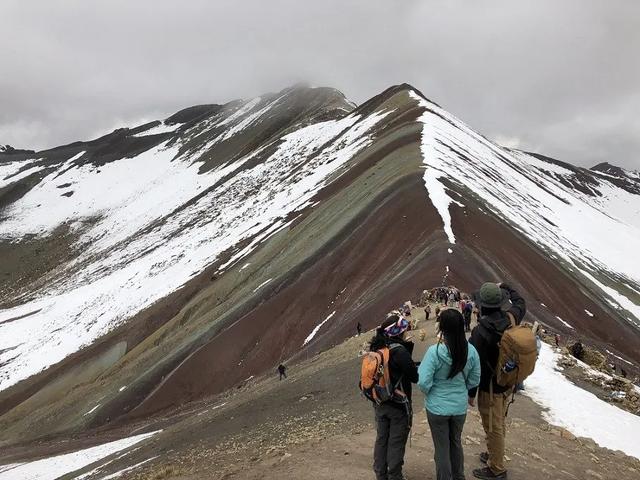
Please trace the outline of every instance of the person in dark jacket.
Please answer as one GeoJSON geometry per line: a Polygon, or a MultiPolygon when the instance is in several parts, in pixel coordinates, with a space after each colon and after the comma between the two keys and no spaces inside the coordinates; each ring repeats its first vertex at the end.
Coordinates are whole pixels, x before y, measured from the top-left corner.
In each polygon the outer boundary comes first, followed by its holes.
{"type": "Polygon", "coordinates": [[[516,324],[520,324],[526,312],[525,300],[507,284],[486,282],[475,295],[480,307],[480,317],[476,326],[473,330],[469,341],[476,349],[480,357],[481,375],[479,387],[469,390],[469,405],[474,406],[476,394],[478,394],[478,408],[486,435],[487,451],[481,454],[480,458],[488,467],[473,470],[474,477],[482,479],[507,479],[507,474],[504,461],[505,435],[505,420],[509,396],[513,390],[498,385],[494,375],[497,365],[499,350],[498,344],[504,331],[511,326],[510,314],[516,324]]]}
{"type": "Polygon", "coordinates": [[[282,364],[280,364],[277,369],[279,373],[279,380],[282,380],[283,376],[286,380],[287,377],[286,372],[286,367],[282,364]]]}
{"type": "Polygon", "coordinates": [[[376,351],[386,346],[390,348],[389,361],[390,380],[392,385],[399,385],[406,396],[408,402],[400,403],[392,401],[374,406],[377,434],[374,449],[374,462],[373,467],[377,480],[403,480],[402,468],[404,463],[405,448],[411,426],[412,414],[411,404],[412,390],[412,383],[418,383],[418,372],[416,363],[412,359],[414,344],[404,338],[410,323],[399,315],[390,315],[377,330],[370,344],[370,351],[376,351]]]}

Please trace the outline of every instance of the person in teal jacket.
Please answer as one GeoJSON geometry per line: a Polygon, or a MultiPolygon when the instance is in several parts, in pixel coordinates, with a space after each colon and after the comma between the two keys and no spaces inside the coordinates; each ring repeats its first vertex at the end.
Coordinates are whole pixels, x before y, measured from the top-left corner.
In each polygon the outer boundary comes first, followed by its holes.
{"type": "Polygon", "coordinates": [[[479,385],[481,370],[479,356],[474,346],[468,343],[464,331],[464,320],[462,314],[456,309],[451,308],[441,311],[439,324],[440,340],[428,349],[419,367],[419,377],[418,386],[425,395],[425,405],[434,445],[434,456],[436,467],[437,480],[464,480],[464,462],[461,436],[466,416],[469,390],[479,385]]]}

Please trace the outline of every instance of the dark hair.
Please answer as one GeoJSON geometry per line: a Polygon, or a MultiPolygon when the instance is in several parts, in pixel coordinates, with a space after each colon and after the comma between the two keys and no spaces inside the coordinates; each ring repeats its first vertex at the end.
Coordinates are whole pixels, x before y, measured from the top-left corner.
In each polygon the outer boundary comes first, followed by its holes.
{"type": "Polygon", "coordinates": [[[374,351],[379,349],[383,347],[387,344],[389,337],[385,335],[384,330],[387,327],[395,323],[399,320],[399,316],[394,314],[390,316],[376,329],[375,333],[370,342],[370,351],[374,351]]]}
{"type": "Polygon", "coordinates": [[[468,345],[464,330],[464,322],[462,314],[456,309],[450,308],[442,311],[439,318],[439,329],[443,336],[446,345],[452,358],[452,363],[448,377],[449,380],[455,377],[458,373],[462,372],[467,363],[468,349],[468,345]]]}

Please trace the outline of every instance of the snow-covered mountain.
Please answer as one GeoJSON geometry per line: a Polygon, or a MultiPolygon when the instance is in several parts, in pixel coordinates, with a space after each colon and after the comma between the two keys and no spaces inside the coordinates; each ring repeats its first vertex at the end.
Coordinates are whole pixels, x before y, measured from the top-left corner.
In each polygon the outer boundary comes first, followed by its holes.
{"type": "Polygon", "coordinates": [[[636,254],[640,233],[640,175],[604,163],[587,170],[539,155],[504,148],[485,138],[407,84],[391,88],[358,107],[334,89],[297,87],[245,101],[191,107],[163,120],[41,152],[8,150],[0,154],[0,409],[1,440],[98,425],[111,419],[145,415],[224,389],[287,358],[328,347],[352,331],[357,320],[370,327],[400,299],[415,297],[422,289],[448,282],[470,291],[487,279],[503,279],[518,285],[529,301],[529,316],[569,335],[580,336],[635,364],[640,363],[640,259],[636,254]]]}

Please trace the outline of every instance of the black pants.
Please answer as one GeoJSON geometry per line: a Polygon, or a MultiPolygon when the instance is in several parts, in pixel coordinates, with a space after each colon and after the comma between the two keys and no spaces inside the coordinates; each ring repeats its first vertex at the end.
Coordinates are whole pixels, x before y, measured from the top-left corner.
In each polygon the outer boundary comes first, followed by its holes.
{"type": "Polygon", "coordinates": [[[450,416],[442,416],[433,414],[427,411],[427,417],[431,432],[434,445],[434,458],[436,466],[436,476],[437,480],[464,480],[464,462],[461,436],[466,417],[466,415],[450,416]]]}
{"type": "Polygon", "coordinates": [[[410,429],[409,417],[404,407],[390,404],[384,404],[375,407],[375,415],[377,434],[374,450],[374,463],[373,467],[377,480],[402,480],[402,469],[404,462],[405,449],[410,429]]]}

